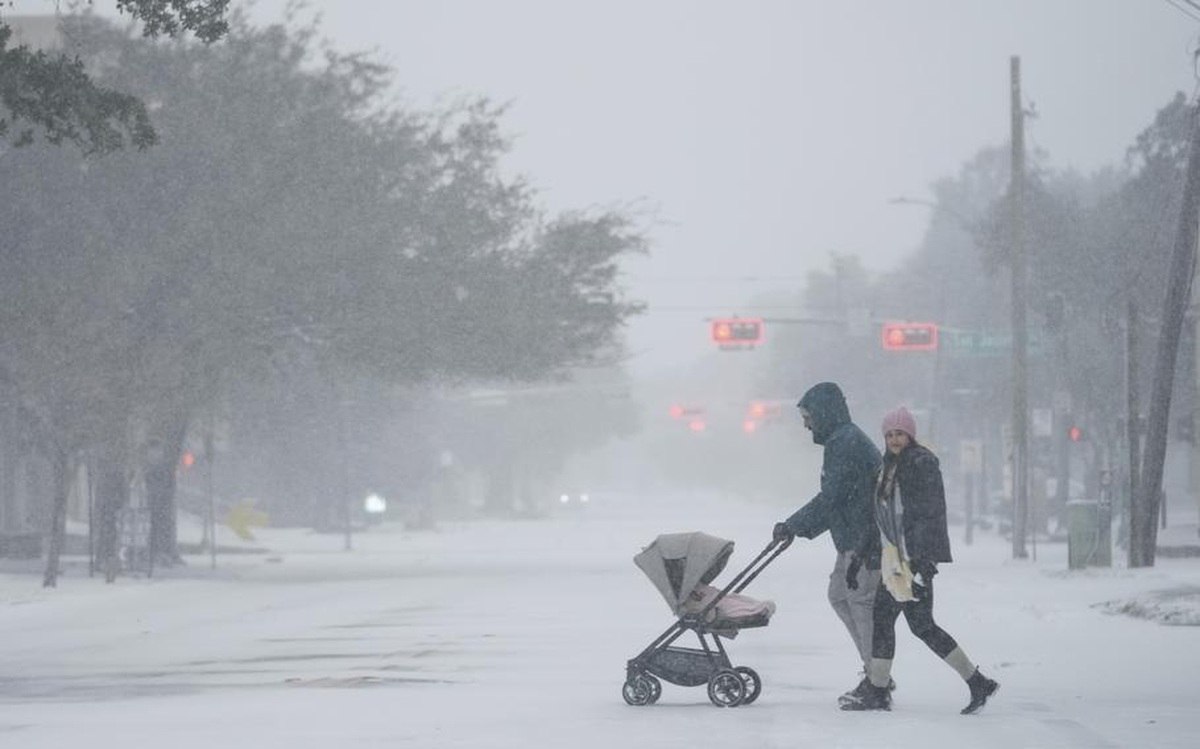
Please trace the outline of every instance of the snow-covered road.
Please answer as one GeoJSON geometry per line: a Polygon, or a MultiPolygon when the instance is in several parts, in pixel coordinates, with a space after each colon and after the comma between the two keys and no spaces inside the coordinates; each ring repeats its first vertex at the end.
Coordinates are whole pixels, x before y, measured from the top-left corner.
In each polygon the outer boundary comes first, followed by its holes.
{"type": "Polygon", "coordinates": [[[832,553],[828,538],[796,544],[746,591],[780,607],[770,627],[746,631],[728,646],[735,664],[755,667],[764,681],[763,695],[753,706],[718,710],[702,689],[666,685],[659,705],[633,709],[620,699],[624,664],[672,621],[667,608],[630,558],[660,532],[703,530],[738,542],[726,579],[765,545],[771,525],[785,510],[712,498],[611,496],[598,499],[584,511],[549,520],[445,524],[437,532],[409,533],[385,525],[355,538],[356,551],[342,552],[340,538],[276,529],[261,534],[272,555],[224,557],[214,573],[201,557],[166,578],[103,583],[71,571],[54,591],[41,591],[36,577],[0,574],[0,748],[165,747],[496,747],[596,749],[621,746],[892,747],[1195,747],[1200,740],[1200,627],[1174,626],[1105,613],[1099,604],[1160,590],[1200,588],[1200,559],[1162,559],[1154,569],[1065,572],[1065,547],[1040,547],[1038,563],[1010,561],[1006,542],[984,533],[968,548],[952,527],[957,560],[938,577],[938,620],[1003,687],[979,716],[959,716],[968,694],[960,679],[899,625],[894,711],[880,714],[840,713],[834,700],[857,680],[852,645],[823,598],[832,553]]]}

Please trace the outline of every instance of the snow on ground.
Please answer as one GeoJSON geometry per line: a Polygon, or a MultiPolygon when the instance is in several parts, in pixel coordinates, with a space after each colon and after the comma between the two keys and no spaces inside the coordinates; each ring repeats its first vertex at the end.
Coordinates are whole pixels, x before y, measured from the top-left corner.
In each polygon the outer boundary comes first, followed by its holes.
{"type": "Polygon", "coordinates": [[[621,746],[892,747],[1194,747],[1200,730],[1200,704],[1193,685],[1200,660],[1200,627],[1172,626],[1108,612],[1159,598],[1159,610],[1188,601],[1193,623],[1200,559],[1163,559],[1151,570],[1101,569],[1066,572],[1066,547],[1041,545],[1037,561],[1011,561],[1007,542],[985,533],[966,547],[953,528],[957,560],[937,579],[937,619],[1002,687],[981,715],[959,716],[968,694],[961,680],[899,625],[895,703],[891,713],[857,714],[837,711],[835,697],[858,680],[852,645],[824,599],[832,553],[830,540],[798,541],[745,592],[778,602],[770,627],[746,631],[728,646],[735,664],[754,667],[764,679],[763,696],[751,707],[713,708],[703,689],[665,685],[660,704],[634,709],[620,699],[624,665],[673,621],[661,598],[630,560],[660,532],[700,530],[734,539],[738,546],[722,580],[737,572],[766,544],[771,526],[786,510],[716,498],[608,496],[577,512],[548,520],[446,524],[434,532],[414,533],[385,525],[355,537],[355,551],[343,552],[341,537],[275,529],[259,534],[272,555],[223,556],[214,572],[204,556],[153,580],[124,578],[109,587],[73,565],[56,590],[43,591],[36,575],[0,574],[0,747],[290,747],[569,747],[580,749],[621,746]]]}
{"type": "Polygon", "coordinates": [[[1129,599],[1105,602],[1099,606],[1104,610],[1116,614],[1125,614],[1155,621],[1169,625],[1200,626],[1200,588],[1192,585],[1144,593],[1129,599]]]}

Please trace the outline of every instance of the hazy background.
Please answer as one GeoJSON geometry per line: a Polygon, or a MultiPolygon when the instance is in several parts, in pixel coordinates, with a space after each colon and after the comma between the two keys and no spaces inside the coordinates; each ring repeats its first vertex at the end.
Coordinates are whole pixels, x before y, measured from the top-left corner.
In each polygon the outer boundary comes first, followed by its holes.
{"type": "MultiPolygon", "coordinates": [[[[312,1],[300,16],[322,15],[322,27],[338,50],[373,50],[397,71],[398,96],[420,107],[480,94],[511,105],[506,120],[515,141],[509,165],[530,177],[547,209],[638,204],[653,222],[651,255],[629,264],[629,286],[650,308],[630,326],[631,374],[662,374],[712,351],[704,316],[745,313],[750,295],[770,289],[799,288],[808,269],[828,266],[831,252],[859,255],[873,271],[892,267],[920,241],[930,216],[926,207],[889,204],[897,196],[928,198],[929,183],[952,173],[983,146],[1004,144],[1009,132],[1009,56],[1022,56],[1024,97],[1039,115],[1028,122],[1027,145],[1047,150],[1051,165],[1089,171],[1120,161],[1134,136],[1175,90],[1190,93],[1196,82],[1191,55],[1200,25],[1161,0],[909,0],[902,2],[681,1],[446,0],[437,2],[312,1]]],[[[288,5],[284,0],[259,0],[248,11],[260,24],[280,21],[288,5]]]]}
{"type": "MultiPolygon", "coordinates": [[[[394,72],[392,99],[371,105],[435,116],[482,96],[508,107],[499,123],[513,141],[501,169],[527,178],[544,216],[597,208],[632,217],[648,239],[648,255],[623,259],[623,286],[648,308],[628,324],[625,358],[614,367],[535,372],[538,382],[514,382],[480,356],[471,382],[405,381],[407,392],[361,394],[332,406],[351,425],[349,437],[316,428],[336,423],[324,395],[305,407],[289,405],[294,392],[262,383],[281,422],[228,441],[227,497],[322,507],[379,487],[439,504],[433,487],[453,470],[530,497],[555,499],[569,489],[616,487],[652,493],[654,482],[754,494],[789,505],[816,489],[820,456],[790,407],[806,387],[826,378],[844,383],[857,421],[876,434],[879,415],[899,402],[914,408],[925,439],[952,463],[963,440],[983,439],[991,452],[988,492],[1006,496],[1001,477],[1011,366],[997,354],[956,359],[882,352],[871,319],[909,319],[1002,336],[1009,326],[1005,243],[978,230],[1008,185],[1009,58],[1021,55],[1031,169],[1053,200],[1030,226],[1031,329],[1050,336],[1046,300],[1063,294],[1076,327],[1055,333],[1056,355],[1036,361],[1030,408],[1085,424],[1090,442],[1071,455],[1060,423],[1039,438],[1058,443],[1057,486],[1072,488],[1120,455],[1121,370],[1112,351],[1110,303],[1138,283],[1146,310],[1160,307],[1176,165],[1090,175],[1122,164],[1125,152],[1178,92],[1193,93],[1200,12],[1173,0],[915,0],[911,2],[556,2],[549,0],[402,2],[262,0],[235,4],[257,28],[286,22],[296,35],[313,26],[338,53],[362,51],[394,72]],[[705,318],[733,315],[840,318],[841,328],[767,323],[766,342],[755,351],[717,351],[705,318]],[[763,433],[746,416],[762,400],[776,408],[763,433]],[[1137,210],[1095,203],[1128,187],[1137,210]],[[362,458],[337,488],[329,466],[362,458]],[[312,421],[312,444],[286,445],[303,425],[312,421]],[[668,417],[672,404],[703,415],[694,423],[668,417]],[[1060,389],[1075,397],[1074,414],[1062,413],[1060,389]],[[395,414],[377,405],[397,398],[395,414]]],[[[48,14],[75,4],[17,0],[4,13],[48,14]]],[[[333,176],[313,167],[291,186],[331,185],[333,176]]],[[[264,194],[264,206],[300,209],[287,191],[264,194]]],[[[295,248],[274,234],[261,240],[285,258],[295,248]]],[[[392,369],[421,365],[422,353],[406,351],[392,369]]],[[[1194,411],[1190,387],[1182,389],[1177,415],[1194,411]]],[[[301,138],[287,143],[305,155],[322,147],[301,138]]],[[[115,15],[115,0],[79,4],[115,15]]],[[[1187,498],[1181,477],[1168,494],[1187,498]]],[[[352,201],[353,179],[336,191],[352,201]]],[[[220,78],[202,92],[222,96],[220,78]]],[[[187,439],[203,441],[194,423],[187,439]]]]}

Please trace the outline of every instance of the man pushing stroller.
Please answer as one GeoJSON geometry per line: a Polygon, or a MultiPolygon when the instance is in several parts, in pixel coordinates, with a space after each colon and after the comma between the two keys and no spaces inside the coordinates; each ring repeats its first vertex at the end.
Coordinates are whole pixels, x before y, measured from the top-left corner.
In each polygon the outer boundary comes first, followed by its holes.
{"type": "Polygon", "coordinates": [[[933,621],[933,579],[939,562],[950,562],[943,484],[937,458],[916,440],[916,423],[911,414],[902,407],[886,414],[882,426],[888,457],[881,465],[880,453],[862,431],[852,423],[841,389],[833,383],[821,383],[810,389],[798,403],[805,426],[812,431],[814,443],[825,445],[820,493],[788,519],[775,525],[773,535],[776,540],[797,535],[811,539],[829,529],[838,553],[829,586],[829,601],[851,634],[862,660],[865,678],[838,699],[842,710],[890,710],[893,685],[890,674],[895,644],[894,623],[902,612],[913,632],[966,681],[971,696],[963,714],[976,713],[999,686],[981,673],[951,637],[933,621]],[[881,565],[887,574],[881,586],[881,565]]]}
{"type": "Polygon", "coordinates": [[[871,504],[875,481],[881,462],[880,452],[868,436],[852,422],[846,400],[839,386],[831,382],[822,382],[809,389],[797,404],[805,427],[811,431],[813,442],[824,447],[819,493],[787,519],[775,524],[773,536],[776,540],[796,536],[812,539],[829,530],[836,552],[835,561],[828,588],[828,601],[847,629],[860,656],[862,678],[857,686],[841,696],[840,701],[853,699],[870,684],[866,677],[872,656],[873,610],[876,589],[881,581],[878,566],[873,570],[863,567],[855,570],[855,587],[847,586],[847,574],[853,553],[874,523],[871,504]]]}

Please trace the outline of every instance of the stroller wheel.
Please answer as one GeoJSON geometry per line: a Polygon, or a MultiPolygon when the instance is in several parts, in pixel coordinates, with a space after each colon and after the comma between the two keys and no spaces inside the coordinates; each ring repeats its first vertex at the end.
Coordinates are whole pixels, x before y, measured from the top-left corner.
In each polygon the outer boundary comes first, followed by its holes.
{"type": "Polygon", "coordinates": [[[760,678],[756,671],[751,668],[743,666],[738,666],[734,670],[743,681],[745,688],[745,693],[740,704],[747,705],[755,701],[761,693],[762,683],[760,678]]]}
{"type": "Polygon", "coordinates": [[[622,695],[626,703],[632,706],[641,706],[649,704],[657,697],[653,686],[647,676],[637,675],[625,681],[622,690],[622,695]]]}
{"type": "Polygon", "coordinates": [[[746,693],[746,687],[740,675],[732,669],[721,669],[714,673],[708,681],[708,694],[711,702],[718,707],[735,707],[742,703],[746,693]]]}
{"type": "Polygon", "coordinates": [[[647,704],[655,704],[661,696],[662,692],[662,685],[658,678],[650,674],[646,674],[640,677],[644,679],[650,684],[650,694],[647,704]]]}

